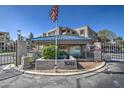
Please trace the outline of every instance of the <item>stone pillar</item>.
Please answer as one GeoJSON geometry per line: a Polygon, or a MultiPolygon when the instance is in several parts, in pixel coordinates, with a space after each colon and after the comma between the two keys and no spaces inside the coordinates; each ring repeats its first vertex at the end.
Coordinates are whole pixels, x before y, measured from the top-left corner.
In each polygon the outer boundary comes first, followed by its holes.
{"type": "Polygon", "coordinates": [[[94,45],[95,45],[94,52],[94,61],[101,61],[101,52],[102,54],[101,49],[101,42],[95,42],[94,45]]]}
{"type": "Polygon", "coordinates": [[[87,43],[85,46],[85,59],[88,59],[87,47],[87,43]]]}
{"type": "Polygon", "coordinates": [[[81,50],[80,57],[82,58],[83,53],[81,52],[83,52],[82,45],[81,43],[80,48],[81,46],[80,52],[81,50]]]}
{"type": "Polygon", "coordinates": [[[23,56],[27,56],[27,48],[26,41],[21,40],[17,40],[17,65],[20,65],[21,63],[21,57],[23,56]]]}

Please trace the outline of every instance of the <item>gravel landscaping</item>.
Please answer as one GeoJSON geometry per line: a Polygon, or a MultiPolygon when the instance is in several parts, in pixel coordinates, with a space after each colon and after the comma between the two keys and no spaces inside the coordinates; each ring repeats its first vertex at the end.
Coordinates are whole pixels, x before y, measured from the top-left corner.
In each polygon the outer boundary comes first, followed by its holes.
{"type": "Polygon", "coordinates": [[[100,62],[79,62],[80,66],[84,69],[86,70],[94,68],[100,65],[102,63],[100,62]]]}

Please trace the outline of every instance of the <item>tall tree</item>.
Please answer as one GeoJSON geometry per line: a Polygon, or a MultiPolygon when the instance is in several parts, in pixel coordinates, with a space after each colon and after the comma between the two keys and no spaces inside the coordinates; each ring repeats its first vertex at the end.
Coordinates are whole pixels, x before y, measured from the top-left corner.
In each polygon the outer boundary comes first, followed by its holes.
{"type": "Polygon", "coordinates": [[[115,39],[114,41],[121,47],[124,47],[124,41],[122,37],[119,36],[116,38],[115,39]]]}
{"type": "Polygon", "coordinates": [[[10,34],[8,32],[6,35],[6,39],[9,44],[10,41],[10,34]]]}
{"type": "Polygon", "coordinates": [[[33,33],[31,31],[29,35],[29,39],[30,41],[33,37],[33,33]]]}
{"type": "Polygon", "coordinates": [[[32,44],[33,33],[31,32],[30,32],[28,40],[29,45],[29,49],[30,47],[32,49],[34,46],[33,42],[32,44]]]}
{"type": "Polygon", "coordinates": [[[115,33],[107,29],[102,29],[104,30],[100,30],[98,33],[98,36],[102,42],[105,42],[114,41],[114,40],[116,37],[115,33]]]}
{"type": "Polygon", "coordinates": [[[115,38],[115,41],[119,41],[124,39],[120,36],[119,36],[115,38]]]}

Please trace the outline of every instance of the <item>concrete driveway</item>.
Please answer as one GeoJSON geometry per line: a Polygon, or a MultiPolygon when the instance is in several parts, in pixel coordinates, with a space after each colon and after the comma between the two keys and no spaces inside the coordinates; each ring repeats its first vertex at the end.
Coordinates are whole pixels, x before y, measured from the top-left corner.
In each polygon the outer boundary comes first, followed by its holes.
{"type": "Polygon", "coordinates": [[[98,73],[94,72],[90,73],[87,74],[91,74],[90,76],[88,75],[80,74],[82,75],[68,76],[49,76],[37,75],[23,74],[7,79],[0,81],[0,87],[3,88],[117,88],[124,87],[124,63],[114,62],[109,62],[104,69],[107,68],[108,70],[103,71],[105,72],[98,73]]]}

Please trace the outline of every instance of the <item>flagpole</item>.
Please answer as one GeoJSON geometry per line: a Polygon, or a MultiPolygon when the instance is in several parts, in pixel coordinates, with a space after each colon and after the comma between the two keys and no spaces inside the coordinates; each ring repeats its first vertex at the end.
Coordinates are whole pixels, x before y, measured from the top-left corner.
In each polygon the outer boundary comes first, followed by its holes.
{"type": "Polygon", "coordinates": [[[58,43],[57,40],[57,31],[59,30],[58,25],[58,6],[56,5],[55,4],[52,8],[50,16],[52,21],[55,22],[56,22],[56,26],[55,35],[55,61],[54,66],[55,64],[54,69],[55,74],[57,71],[57,50],[58,50],[57,46],[58,48],[57,43],[58,43]]]}
{"type": "Polygon", "coordinates": [[[56,24],[56,28],[55,37],[56,35],[55,42],[55,63],[54,72],[57,72],[57,61],[58,49],[57,34],[58,29],[59,31],[58,24],[58,19],[57,17],[56,24]]]}

